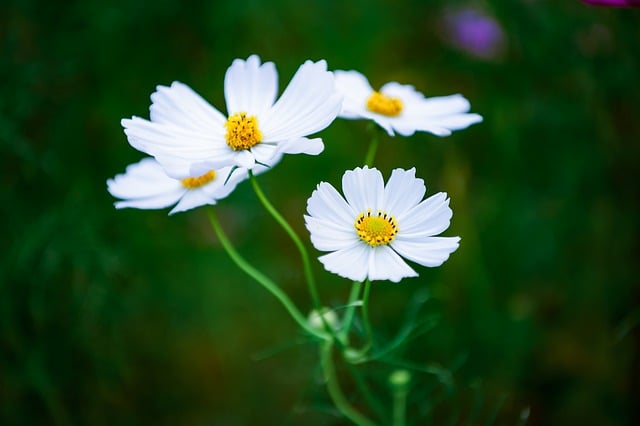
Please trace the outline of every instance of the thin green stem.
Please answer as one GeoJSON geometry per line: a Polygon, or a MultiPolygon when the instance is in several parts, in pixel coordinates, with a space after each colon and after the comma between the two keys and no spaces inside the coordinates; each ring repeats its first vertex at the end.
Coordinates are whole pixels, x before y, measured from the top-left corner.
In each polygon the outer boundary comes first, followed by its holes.
{"type": "Polygon", "coordinates": [[[312,271],[308,253],[304,245],[293,229],[280,213],[275,208],[266,197],[260,187],[255,177],[251,171],[249,171],[250,179],[255,193],[265,208],[280,225],[290,237],[296,246],[301,256],[305,275],[315,309],[320,313],[322,307],[312,271]]]}
{"type": "MultiPolygon", "coordinates": [[[[375,412],[379,419],[387,419],[386,407],[380,402],[369,388],[363,378],[362,375],[354,365],[350,363],[345,363],[346,366],[354,380],[354,382],[369,406],[375,412]]],[[[383,423],[387,423],[386,421],[383,423]]]]}
{"type": "Polygon", "coordinates": [[[392,413],[392,426],[406,426],[406,410],[407,398],[409,390],[409,385],[411,378],[409,371],[405,370],[396,370],[389,376],[389,382],[391,389],[393,398],[392,413]]]}
{"type": "Polygon", "coordinates": [[[394,392],[393,398],[392,419],[392,426],[406,426],[406,407],[407,395],[408,393],[406,389],[399,389],[394,392]]]}
{"type": "Polygon", "coordinates": [[[324,340],[330,339],[329,336],[309,326],[306,319],[287,295],[270,279],[250,264],[237,252],[224,232],[218,220],[213,208],[208,209],[208,216],[211,224],[220,242],[231,258],[239,268],[253,278],[282,303],[285,308],[300,327],[312,335],[324,340]]]}
{"type": "Polygon", "coordinates": [[[372,167],[374,162],[375,157],[379,143],[379,133],[377,128],[372,128],[373,135],[370,144],[365,157],[365,165],[372,167]]]}
{"type": "Polygon", "coordinates": [[[368,359],[367,354],[371,348],[373,343],[373,336],[368,313],[369,296],[371,287],[371,282],[368,278],[364,284],[364,289],[362,297],[362,319],[365,338],[365,344],[359,349],[351,349],[347,352],[345,352],[345,356],[348,361],[355,364],[366,362],[368,359]]]}
{"type": "Polygon", "coordinates": [[[365,333],[366,342],[367,342],[365,346],[367,350],[371,347],[372,343],[372,332],[368,314],[369,310],[368,308],[369,298],[371,287],[371,282],[368,278],[364,284],[364,290],[362,298],[362,315],[363,325],[365,333]]]}
{"type": "Polygon", "coordinates": [[[358,281],[354,281],[351,289],[348,301],[347,308],[342,325],[341,336],[344,342],[348,342],[348,337],[351,326],[355,313],[356,306],[356,302],[360,293],[361,283],[358,281]]]}
{"type": "Polygon", "coordinates": [[[332,354],[333,345],[331,341],[326,341],[322,344],[320,354],[323,373],[329,395],[337,408],[343,415],[359,426],[373,426],[374,423],[354,408],[348,401],[339,385],[332,354]]]}
{"type": "MultiPolygon", "coordinates": [[[[293,229],[280,213],[275,208],[266,197],[259,185],[253,173],[249,171],[250,180],[255,193],[265,208],[281,226],[293,241],[299,252],[302,260],[304,272],[315,310],[320,314],[323,310],[322,306],[315,282],[308,253],[303,243],[293,229]]],[[[320,315],[320,318],[326,331],[330,333],[333,339],[342,347],[343,345],[332,326],[328,324],[324,315],[320,315]]]]}

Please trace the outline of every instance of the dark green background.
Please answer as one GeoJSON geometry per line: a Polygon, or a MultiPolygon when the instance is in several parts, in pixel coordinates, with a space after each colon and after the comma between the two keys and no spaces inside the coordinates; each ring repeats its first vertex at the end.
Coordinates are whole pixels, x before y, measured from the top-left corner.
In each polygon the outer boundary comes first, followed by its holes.
{"type": "MultiPolygon", "coordinates": [[[[437,376],[415,372],[409,406],[410,424],[487,424],[496,410],[498,424],[515,424],[522,410],[530,407],[529,425],[620,425],[637,423],[640,388],[640,296],[638,287],[640,147],[640,9],[591,8],[578,1],[477,1],[501,22],[508,43],[499,59],[483,61],[451,48],[442,35],[441,18],[446,7],[466,4],[452,1],[245,1],[241,2],[93,1],[44,2],[7,0],[0,7],[0,199],[2,206],[0,293],[0,424],[145,425],[345,424],[332,413],[319,378],[313,345],[297,344],[299,333],[277,301],[234,267],[214,237],[203,209],[168,217],[166,211],[115,210],[104,182],[143,156],[128,145],[119,121],[132,115],[148,117],[149,96],[157,85],[182,80],[222,109],[224,73],[232,60],[255,53],[277,64],[282,88],[305,59],[326,59],[331,69],[359,69],[377,86],[391,80],[412,84],[428,96],[463,93],[486,121],[444,139],[425,134],[381,141],[377,165],[387,177],[394,167],[415,167],[431,192],[448,191],[455,214],[447,235],[461,235],[462,246],[441,269],[419,268],[420,278],[374,285],[371,304],[372,320],[381,337],[391,336],[414,299],[428,291],[424,314],[440,317],[435,329],[409,345],[404,357],[420,365],[439,365],[453,374],[454,390],[445,392],[437,376]]],[[[320,157],[290,156],[260,179],[266,193],[307,240],[302,218],[306,200],[320,179],[337,184],[343,172],[361,164],[368,141],[365,122],[339,120],[321,134],[327,147],[320,157]]],[[[278,281],[306,312],[310,304],[293,245],[263,212],[248,184],[242,185],[217,209],[239,250],[278,281]]],[[[341,304],[350,286],[315,264],[325,304],[341,304]]],[[[369,366],[371,382],[382,399],[389,398],[382,384],[388,366],[369,366]]]]}

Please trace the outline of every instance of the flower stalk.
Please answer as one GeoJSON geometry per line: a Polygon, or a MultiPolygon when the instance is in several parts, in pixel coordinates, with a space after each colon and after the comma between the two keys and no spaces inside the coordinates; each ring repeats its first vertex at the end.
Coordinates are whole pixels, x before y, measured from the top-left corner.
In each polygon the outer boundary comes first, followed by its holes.
{"type": "Polygon", "coordinates": [[[322,369],[328,392],[335,405],[342,414],[357,425],[362,426],[373,426],[374,423],[354,408],[348,401],[340,387],[335,368],[332,351],[333,345],[331,341],[325,341],[321,347],[320,353],[322,369]]]}
{"type": "MultiPolygon", "coordinates": [[[[317,312],[322,312],[322,306],[312,270],[308,253],[302,241],[290,225],[271,203],[265,195],[258,183],[256,178],[253,173],[249,170],[249,177],[253,188],[256,195],[264,207],[281,226],[293,241],[300,254],[303,266],[304,273],[310,293],[314,307],[317,312]]],[[[334,328],[328,324],[324,315],[319,315],[326,331],[340,344],[340,340],[336,334],[334,328]]]]}
{"type": "Polygon", "coordinates": [[[322,340],[326,340],[330,338],[326,333],[319,332],[317,329],[310,327],[307,320],[283,290],[279,287],[270,279],[246,261],[236,250],[224,232],[218,220],[213,207],[208,210],[208,216],[213,229],[226,252],[239,268],[253,278],[275,297],[285,308],[298,325],[304,330],[310,334],[322,340]]]}
{"type": "Polygon", "coordinates": [[[375,157],[379,144],[379,132],[377,128],[371,123],[368,127],[372,132],[372,138],[367,151],[365,158],[364,165],[371,167],[373,167],[375,157]]]}

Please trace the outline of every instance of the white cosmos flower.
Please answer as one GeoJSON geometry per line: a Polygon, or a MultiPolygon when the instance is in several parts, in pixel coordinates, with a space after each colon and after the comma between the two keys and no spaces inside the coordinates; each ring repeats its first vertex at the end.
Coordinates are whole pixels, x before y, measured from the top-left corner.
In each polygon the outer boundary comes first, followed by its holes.
{"type": "Polygon", "coordinates": [[[338,90],[344,97],[343,108],[339,116],[346,119],[369,119],[374,121],[391,136],[397,133],[403,136],[409,136],[418,131],[430,132],[438,136],[449,136],[453,130],[463,129],[473,124],[483,121],[479,114],[468,113],[471,104],[460,94],[447,96],[426,98],[411,85],[403,85],[396,82],[390,82],[383,85],[378,92],[373,89],[365,76],[356,71],[334,71],[334,72],[338,90]]]}
{"type": "Polygon", "coordinates": [[[224,198],[230,194],[240,182],[248,177],[247,169],[237,169],[229,176],[233,168],[229,166],[216,170],[211,170],[199,176],[176,179],[168,176],[158,162],[152,158],[145,158],[139,162],[128,166],[124,174],[120,174],[107,181],[107,187],[110,194],[122,200],[115,203],[116,208],[160,209],[175,205],[169,214],[192,209],[199,206],[216,204],[217,200],[224,198]]]}
{"type": "Polygon", "coordinates": [[[306,137],[324,129],[335,119],[341,108],[342,99],[336,90],[333,74],[327,70],[326,61],[307,61],[301,65],[289,84],[277,101],[278,77],[275,66],[272,62],[261,63],[258,56],[254,55],[245,60],[235,59],[225,74],[224,91],[228,116],[221,113],[185,84],[176,81],[169,87],[161,86],[151,95],[150,120],[137,117],[122,120],[129,143],[135,148],[156,158],[170,176],[179,179],[204,173],[208,170],[233,165],[250,168],[257,163],[271,166],[280,154],[319,154],[324,148],[321,138],[310,139],[306,137]]]}
{"type": "Polygon", "coordinates": [[[418,275],[402,258],[430,267],[440,266],[459,245],[460,237],[440,237],[436,236],[448,228],[452,214],[446,193],[438,193],[423,201],[426,190],[423,180],[415,177],[415,167],[409,170],[395,169],[385,186],[381,173],[377,169],[365,167],[345,172],[342,179],[343,196],[330,184],[321,181],[307,202],[306,226],[311,235],[311,242],[317,250],[331,252],[318,258],[327,270],[354,281],[375,280],[388,280],[397,282],[406,277],[418,275]]]}

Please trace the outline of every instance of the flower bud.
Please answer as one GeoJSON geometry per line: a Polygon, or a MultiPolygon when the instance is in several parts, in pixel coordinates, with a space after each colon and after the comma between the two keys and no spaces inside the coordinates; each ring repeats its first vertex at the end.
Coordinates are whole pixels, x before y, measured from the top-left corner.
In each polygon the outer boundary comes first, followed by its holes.
{"type": "Polygon", "coordinates": [[[316,330],[321,331],[325,331],[325,327],[322,317],[324,320],[327,324],[330,327],[334,330],[338,329],[340,325],[339,319],[337,315],[334,311],[326,307],[321,309],[321,314],[315,309],[310,312],[307,320],[310,327],[316,330]]]}

